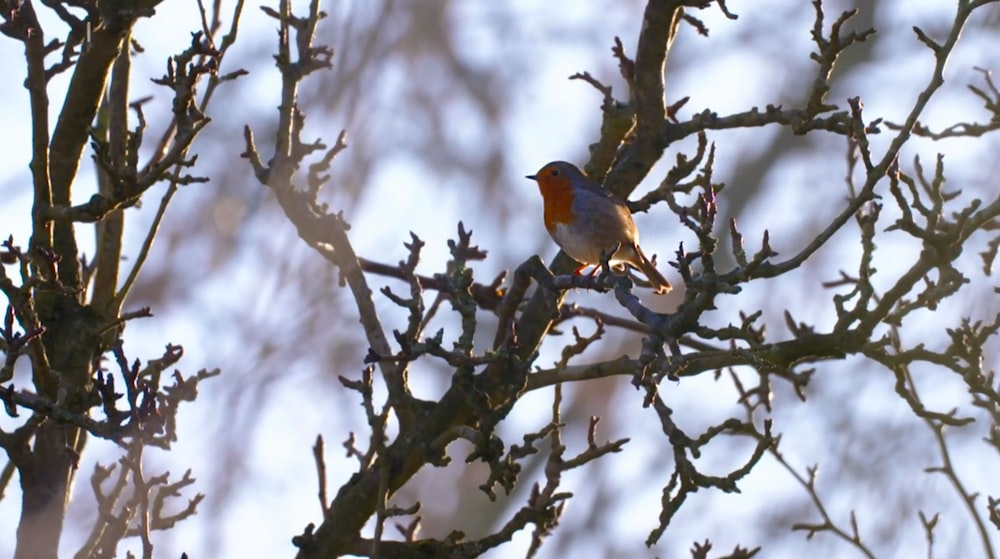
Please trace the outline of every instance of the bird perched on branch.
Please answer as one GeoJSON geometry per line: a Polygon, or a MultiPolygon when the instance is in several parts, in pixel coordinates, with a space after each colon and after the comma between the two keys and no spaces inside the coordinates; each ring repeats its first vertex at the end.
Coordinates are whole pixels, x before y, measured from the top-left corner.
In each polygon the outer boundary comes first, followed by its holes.
{"type": "Polygon", "coordinates": [[[577,273],[588,265],[599,265],[602,251],[610,252],[619,242],[620,246],[610,260],[611,264],[623,264],[639,270],[646,276],[658,295],[671,291],[671,285],[644,254],[638,244],[638,233],[630,211],[625,203],[586,176],[579,168],[565,161],[555,161],[545,165],[535,174],[526,177],[537,182],[543,199],[544,211],[544,224],[555,242],[571,257],[582,264],[577,273]]]}

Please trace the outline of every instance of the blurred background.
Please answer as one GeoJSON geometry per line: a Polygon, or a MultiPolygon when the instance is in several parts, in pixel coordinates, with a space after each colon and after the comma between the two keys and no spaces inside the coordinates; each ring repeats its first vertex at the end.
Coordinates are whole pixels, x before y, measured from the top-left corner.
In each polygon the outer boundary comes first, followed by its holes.
{"type": "MultiPolygon", "coordinates": [[[[183,187],[172,203],[138,288],[125,310],[149,305],[157,318],[129,323],[124,350],[130,359],[158,357],[168,342],[185,346],[181,372],[220,367],[224,375],[203,384],[199,399],[181,412],[180,441],[170,453],[149,452],[148,472],[192,470],[205,497],[197,516],[156,537],[158,557],[292,556],[291,537],[321,518],[311,448],[318,434],[325,438],[331,495],[357,468],[339,445],[354,431],[364,447],[368,435],[359,399],[336,379],[359,378],[367,348],[350,294],[337,286],[337,271],[299,239],[268,190],[255,181],[241,154],[243,124],[253,127],[261,148],[273,130],[281,85],[273,61],[276,24],[250,4],[241,21],[240,38],[221,70],[247,69],[251,74],[221,88],[208,111],[213,121],[194,146],[208,184],[183,187]]],[[[305,136],[332,142],[346,128],[349,148],[336,159],[323,198],[352,224],[351,238],[359,255],[391,265],[404,258],[411,231],[426,242],[419,273],[442,272],[460,220],[490,257],[473,265],[483,284],[535,254],[548,261],[558,252],[543,228],[538,188],[524,177],[554,158],[585,164],[588,144],[598,140],[601,95],[569,75],[584,71],[628,96],[610,49],[617,35],[633,56],[645,3],[638,0],[557,1],[343,0],[328,2],[317,42],[335,48],[334,70],[313,75],[301,89],[300,105],[307,116],[305,136]]],[[[575,495],[539,557],[683,557],[696,541],[712,540],[718,554],[737,546],[763,546],[765,556],[841,557],[853,551],[827,533],[808,540],[790,524],[820,520],[808,493],[769,455],[741,484],[742,495],[702,491],[690,498],[656,547],[642,545],[657,521],[661,491],[672,470],[670,446],[627,377],[565,387],[565,440],[571,455],[585,448],[587,417],[601,416],[597,439],[632,438],[624,450],[566,475],[564,487],[575,495]]],[[[934,548],[942,557],[981,551],[981,543],[964,506],[943,476],[923,472],[941,461],[931,432],[894,393],[892,373],[857,357],[820,364],[804,404],[782,383],[775,384],[773,420],[785,456],[798,472],[819,464],[817,489],[834,522],[847,530],[853,509],[863,539],[879,557],[926,555],[926,538],[917,515],[942,513],[934,548]]],[[[690,96],[680,120],[708,108],[723,115],[768,105],[802,106],[815,76],[812,5],[806,2],[729,0],[738,21],[728,21],[717,8],[694,13],[711,31],[705,38],[684,24],[667,63],[667,102],[690,96]]],[[[848,172],[846,140],[823,132],[801,137],[775,126],[708,134],[717,149],[714,179],[723,183],[720,225],[735,217],[751,251],[758,250],[764,230],[783,257],[800,250],[846,204],[848,172]]],[[[944,37],[954,17],[954,2],[883,0],[863,3],[848,29],[877,28],[877,34],[843,54],[827,101],[846,109],[846,98],[860,96],[867,118],[901,122],[931,75],[933,57],[911,32],[916,24],[934,38],[944,37]]],[[[739,321],[738,311],[762,311],[771,341],[791,338],[782,313],[825,330],[835,319],[832,295],[820,283],[858,272],[858,230],[852,222],[801,268],[776,280],[752,283],[705,316],[713,327],[739,321]]],[[[455,528],[477,538],[501,525],[524,501],[541,463],[528,467],[513,495],[493,503],[475,488],[486,479],[485,467],[463,464],[470,447],[456,441],[448,469],[423,469],[394,500],[404,506],[420,500],[423,536],[443,537],[455,528]]],[[[20,44],[3,40],[0,51],[3,85],[0,233],[25,245],[30,234],[29,115],[20,44]]],[[[984,85],[977,68],[994,69],[1000,7],[987,7],[974,16],[948,66],[945,84],[921,119],[933,129],[990,118],[966,84],[984,85]]],[[[133,59],[133,97],[155,96],[144,110],[153,132],[163,130],[171,97],[148,80],[164,74],[167,57],[184,49],[200,25],[194,0],[175,0],[136,26],[135,37],[147,50],[133,59]]],[[[948,434],[957,469],[984,510],[986,494],[1000,494],[995,457],[982,442],[987,425],[953,374],[929,368],[914,371],[928,406],[941,412],[954,407],[981,420],[948,434]]],[[[931,170],[936,153],[944,153],[949,187],[963,192],[960,201],[996,196],[997,137],[909,142],[900,167],[911,174],[915,155],[931,170]]],[[[999,308],[978,256],[987,239],[976,237],[958,264],[973,282],[930,319],[903,324],[903,343],[941,349],[962,316],[990,319],[999,308]]],[[[729,417],[745,417],[730,380],[706,374],[660,387],[678,425],[692,436],[729,417]]],[[[657,253],[668,279],[680,280],[667,263],[680,244],[693,248],[694,239],[665,206],[636,217],[646,252],[657,253]]],[[[92,440],[80,470],[65,551],[75,551],[94,517],[89,477],[95,461],[107,465],[119,456],[113,445],[92,440]]],[[[897,231],[878,236],[876,286],[888,288],[920,248],[897,231]]],[[[499,428],[509,444],[549,422],[552,391],[527,395],[499,428]]],[[[750,440],[718,439],[697,463],[705,474],[725,475],[749,457],[750,440]]],[[[574,363],[586,363],[638,352],[639,335],[613,329],[574,363]]],[[[449,384],[451,371],[437,362],[421,362],[409,374],[416,395],[434,399],[449,384]]],[[[164,186],[127,215],[129,254],[136,254],[164,186]]],[[[655,187],[680,153],[694,153],[691,139],[674,145],[633,197],[655,187]]],[[[568,301],[626,316],[609,295],[575,292],[568,301]]],[[[375,297],[385,330],[404,327],[405,314],[380,295],[375,297]]],[[[0,525],[14,526],[20,503],[15,481],[0,504],[0,525]]],[[[73,193],[82,203],[95,191],[92,164],[87,160],[73,193]]],[[[429,329],[456,338],[459,323],[445,305],[429,329]]],[[[569,335],[547,338],[537,365],[550,367],[569,335]]],[[[522,556],[531,536],[527,531],[488,557],[522,556]]],[[[655,299],[641,295],[649,306],[667,312],[679,304],[681,293],[655,299]]],[[[855,1],[825,1],[826,27],[855,1]]],[[[495,319],[481,312],[479,349],[487,349],[495,319]]],[[[68,75],[52,81],[52,114],[57,115],[68,75]]],[[[403,283],[369,276],[371,284],[405,291],[403,283]]],[[[873,150],[879,155],[893,136],[873,136],[873,150]]],[[[13,541],[0,541],[0,556],[12,553],[13,541]]],[[[883,225],[896,215],[887,197],[883,225]]],[[[583,334],[593,332],[593,323],[578,321],[583,334]]]]}

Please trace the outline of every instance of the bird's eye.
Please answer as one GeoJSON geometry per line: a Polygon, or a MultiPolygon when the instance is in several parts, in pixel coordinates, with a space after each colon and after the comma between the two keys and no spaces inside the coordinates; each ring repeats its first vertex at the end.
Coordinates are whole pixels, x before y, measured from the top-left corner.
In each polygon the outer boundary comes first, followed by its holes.
{"type": "Polygon", "coordinates": [[[558,170],[556,169],[552,169],[549,171],[549,175],[552,176],[557,176],[560,174],[558,170]]]}

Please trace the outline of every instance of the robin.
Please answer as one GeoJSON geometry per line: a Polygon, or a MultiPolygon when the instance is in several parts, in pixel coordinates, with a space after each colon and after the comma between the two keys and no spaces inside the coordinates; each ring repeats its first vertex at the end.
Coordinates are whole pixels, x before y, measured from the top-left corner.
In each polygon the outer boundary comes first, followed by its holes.
{"type": "Polygon", "coordinates": [[[571,258],[583,264],[576,272],[590,265],[599,265],[602,251],[611,251],[618,242],[621,246],[611,259],[611,263],[627,265],[639,270],[647,277],[658,295],[672,290],[670,284],[643,253],[638,244],[638,233],[630,211],[625,203],[586,176],[580,169],[568,162],[556,161],[545,165],[535,174],[526,177],[537,182],[543,199],[545,227],[556,242],[571,258]]]}

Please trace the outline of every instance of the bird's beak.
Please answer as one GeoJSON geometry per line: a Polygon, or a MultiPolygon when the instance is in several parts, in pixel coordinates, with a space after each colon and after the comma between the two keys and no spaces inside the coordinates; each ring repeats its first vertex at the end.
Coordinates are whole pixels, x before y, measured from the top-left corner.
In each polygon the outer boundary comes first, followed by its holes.
{"type": "Polygon", "coordinates": [[[525,178],[537,181],[537,175],[527,175],[525,178]]]}

